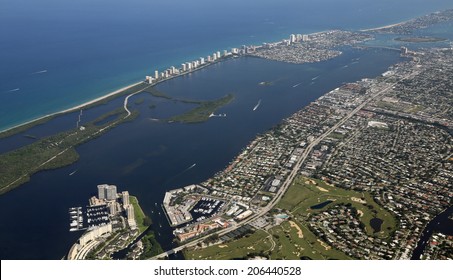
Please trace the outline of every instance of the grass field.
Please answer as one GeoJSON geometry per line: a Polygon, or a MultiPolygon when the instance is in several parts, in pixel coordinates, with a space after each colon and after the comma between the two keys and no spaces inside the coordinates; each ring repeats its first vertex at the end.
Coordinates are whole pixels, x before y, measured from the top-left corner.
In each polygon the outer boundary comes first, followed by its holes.
{"type": "Polygon", "coordinates": [[[291,221],[286,221],[278,226],[276,226],[269,230],[277,244],[275,249],[271,252],[271,259],[301,259],[302,257],[306,258],[322,260],[325,259],[351,259],[347,255],[324,244],[311,232],[302,224],[293,220],[291,221]]]}
{"type": "Polygon", "coordinates": [[[320,180],[298,177],[294,182],[285,195],[277,205],[277,208],[285,209],[291,212],[293,216],[299,220],[305,220],[312,213],[322,211],[336,204],[342,203],[346,204],[350,203],[355,208],[362,213],[360,219],[365,226],[367,232],[370,236],[374,235],[381,238],[385,238],[389,237],[396,227],[396,222],[393,216],[375,202],[369,193],[363,192],[358,192],[347,190],[330,185],[320,180]],[[375,233],[369,223],[372,218],[378,218],[383,220],[380,233],[375,233]],[[330,204],[322,209],[310,209],[310,207],[328,200],[334,201],[330,204]]]}
{"type": "Polygon", "coordinates": [[[134,196],[129,196],[130,205],[131,204],[132,204],[134,208],[134,214],[138,229],[139,229],[140,233],[141,233],[149,227],[144,224],[144,223],[146,215],[145,214],[139,204],[138,199],[134,196]]]}
{"type": "Polygon", "coordinates": [[[203,249],[195,250],[190,250],[185,252],[186,259],[205,260],[223,260],[243,258],[250,254],[256,254],[265,253],[272,249],[272,243],[271,238],[269,234],[261,230],[258,230],[249,236],[243,237],[237,240],[232,241],[225,244],[215,245],[203,249]]]}
{"type": "Polygon", "coordinates": [[[266,231],[259,229],[251,235],[234,241],[201,249],[190,249],[185,252],[185,258],[190,259],[225,259],[246,258],[251,255],[259,255],[271,259],[315,259],[319,260],[328,259],[352,259],[347,254],[333,248],[321,240],[313,233],[309,229],[306,222],[311,214],[325,210],[339,203],[349,204],[362,213],[361,220],[365,225],[368,235],[384,238],[389,237],[395,229],[396,222],[393,216],[374,201],[369,193],[364,193],[346,190],[328,184],[320,180],[297,177],[280,202],[274,207],[290,214],[290,219],[278,225],[272,226],[266,231]],[[382,219],[383,223],[380,232],[375,233],[368,222],[375,217],[382,219]],[[331,199],[331,203],[320,209],[311,209],[310,207],[321,203],[331,199]]]}

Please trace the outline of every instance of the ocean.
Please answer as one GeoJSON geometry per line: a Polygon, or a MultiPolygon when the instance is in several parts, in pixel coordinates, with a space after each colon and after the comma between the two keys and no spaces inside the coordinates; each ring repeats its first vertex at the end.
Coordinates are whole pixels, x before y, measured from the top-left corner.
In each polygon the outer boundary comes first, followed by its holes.
{"type": "MultiPolygon", "coordinates": [[[[0,259],[61,259],[82,233],[69,232],[68,207],[87,205],[89,197],[96,194],[96,185],[104,183],[112,184],[137,196],[146,214],[151,216],[158,240],[166,250],[173,246],[171,231],[160,207],[165,191],[205,180],[221,170],[258,134],[266,131],[323,94],[345,83],[376,76],[401,59],[398,51],[375,49],[363,50],[347,49],[342,56],[320,63],[296,65],[248,57],[227,60],[191,74],[159,84],[158,89],[172,96],[194,99],[215,99],[233,91],[235,100],[217,112],[227,114],[227,118],[214,118],[202,124],[186,124],[155,122],[153,118],[162,118],[184,111],[188,105],[175,104],[144,94],[134,96],[130,101],[131,108],[140,110],[140,116],[132,122],[120,125],[101,137],[77,147],[81,159],[71,166],[35,174],[29,182],[0,197],[0,259]],[[274,81],[271,86],[259,86],[261,81],[274,81]],[[252,110],[260,99],[261,104],[257,111],[252,110]],[[140,98],[145,99],[141,105],[133,102],[140,98]],[[156,104],[156,109],[150,109],[149,104],[156,104]],[[360,61],[344,69],[352,61],[360,61]],[[310,84],[317,75],[316,83],[310,84]]],[[[228,5],[209,1],[174,1],[170,4],[151,1],[129,1],[127,5],[108,1],[85,1],[71,2],[46,0],[23,9],[25,1],[2,1],[0,12],[0,33],[0,44],[5,51],[0,53],[0,73],[0,127],[4,128],[81,103],[143,78],[146,73],[233,46],[276,40],[295,32],[306,33],[332,28],[357,29],[393,23],[448,6],[446,1],[433,1],[428,8],[420,1],[399,1],[398,6],[390,1],[343,1],[341,5],[334,1],[229,1],[228,5]],[[403,6],[411,2],[410,12],[403,6]]],[[[68,114],[24,133],[44,136],[73,126],[77,115],[68,114]]],[[[19,135],[0,140],[0,152],[6,152],[32,141],[19,135]]],[[[122,99],[115,99],[108,104],[84,111],[85,121],[121,104],[122,99]]]]}
{"type": "Polygon", "coordinates": [[[62,0],[58,1],[50,0],[33,1],[19,0],[1,0],[0,8],[0,131],[31,120],[75,106],[137,81],[143,80],[145,75],[167,67],[208,55],[215,51],[251,44],[280,40],[292,33],[308,33],[335,28],[358,29],[378,26],[397,22],[453,6],[449,0],[429,1],[429,5],[423,0],[382,1],[364,0],[323,0],[241,1],[237,0],[223,1],[196,0],[192,1],[178,0],[174,1],[136,0],[129,1],[85,0],[76,1],[62,0]]]}

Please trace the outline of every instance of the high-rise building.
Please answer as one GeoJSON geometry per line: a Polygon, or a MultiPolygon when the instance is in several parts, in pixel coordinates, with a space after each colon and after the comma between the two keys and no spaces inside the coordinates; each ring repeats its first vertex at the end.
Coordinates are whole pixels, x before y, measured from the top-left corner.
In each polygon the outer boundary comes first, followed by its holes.
{"type": "Polygon", "coordinates": [[[304,34],[303,36],[302,34],[302,41],[308,41],[309,39],[308,35],[304,34]]]}
{"type": "Polygon", "coordinates": [[[134,213],[134,209],[133,205],[129,204],[125,209],[126,209],[126,213],[128,220],[131,219],[135,219],[134,213]]]}
{"type": "Polygon", "coordinates": [[[123,191],[122,194],[122,202],[124,207],[125,207],[130,204],[129,199],[129,195],[128,191],[123,191]]]}
{"type": "Polygon", "coordinates": [[[217,60],[218,56],[217,58],[217,53],[213,53],[213,61],[217,60]]]}
{"type": "Polygon", "coordinates": [[[116,200],[117,196],[117,188],[115,185],[111,185],[103,184],[97,186],[98,190],[98,195],[99,199],[112,200],[116,200]]]}
{"type": "Polygon", "coordinates": [[[146,80],[148,84],[152,84],[153,80],[154,79],[150,76],[146,76],[146,80]]]}
{"type": "Polygon", "coordinates": [[[290,43],[295,43],[296,41],[296,35],[295,34],[291,34],[290,37],[290,43]]]}
{"type": "Polygon", "coordinates": [[[212,60],[211,56],[207,56],[207,60],[208,62],[212,62],[212,60]]]}
{"type": "Polygon", "coordinates": [[[117,214],[117,203],[115,202],[113,202],[108,205],[109,213],[109,214],[113,216],[117,214]]]}
{"type": "Polygon", "coordinates": [[[159,71],[157,70],[155,70],[154,75],[154,77],[156,80],[159,79],[159,71]]]}
{"type": "Polygon", "coordinates": [[[132,228],[135,228],[136,226],[135,216],[134,213],[134,209],[133,205],[129,204],[126,208],[126,213],[128,225],[132,228]]]}
{"type": "Polygon", "coordinates": [[[117,187],[114,185],[109,185],[108,187],[107,185],[106,192],[106,199],[109,200],[116,200],[117,196],[117,187]]]}
{"type": "Polygon", "coordinates": [[[182,69],[183,72],[187,71],[187,68],[185,63],[183,63],[182,65],[181,63],[182,69]]]}
{"type": "Polygon", "coordinates": [[[200,58],[200,63],[201,65],[205,64],[205,58],[201,57],[200,58]]]}
{"type": "Polygon", "coordinates": [[[217,55],[217,59],[221,58],[221,52],[219,51],[216,52],[217,55]]]}
{"type": "Polygon", "coordinates": [[[106,197],[105,193],[106,195],[105,189],[107,185],[99,185],[97,186],[98,190],[98,198],[101,199],[101,200],[106,198],[106,197]]]}

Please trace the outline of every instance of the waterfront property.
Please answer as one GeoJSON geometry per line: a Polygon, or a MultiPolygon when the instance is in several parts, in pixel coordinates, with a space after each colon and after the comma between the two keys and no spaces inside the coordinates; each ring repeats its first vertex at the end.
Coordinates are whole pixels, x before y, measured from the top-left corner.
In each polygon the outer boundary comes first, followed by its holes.
{"type": "MultiPolygon", "coordinates": [[[[85,213],[87,224],[85,231],[75,244],[71,248],[67,256],[68,260],[95,259],[107,259],[111,258],[112,254],[127,247],[130,242],[141,233],[143,226],[143,217],[137,216],[134,207],[141,207],[136,203],[131,203],[130,198],[136,201],[136,197],[130,197],[127,190],[117,194],[117,186],[104,184],[98,186],[98,196],[94,196],[89,199],[89,206],[86,207],[85,213]],[[136,223],[138,219],[140,224],[136,223]]],[[[81,207],[74,207],[70,209],[70,214],[77,213],[81,219],[81,207]]],[[[135,251],[134,257],[139,256],[144,249],[141,244],[140,249],[135,251]]],[[[80,230],[78,224],[75,229],[80,230]]],[[[74,228],[71,223],[71,232],[74,228]]],[[[140,208],[138,212],[143,212],[140,208]]]]}

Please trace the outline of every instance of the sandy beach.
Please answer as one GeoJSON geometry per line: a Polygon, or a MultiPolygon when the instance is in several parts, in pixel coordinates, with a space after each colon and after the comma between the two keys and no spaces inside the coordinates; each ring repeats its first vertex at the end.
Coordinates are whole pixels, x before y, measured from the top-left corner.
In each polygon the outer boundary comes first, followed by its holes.
{"type": "Polygon", "coordinates": [[[71,112],[80,109],[84,107],[95,103],[116,95],[128,89],[143,83],[143,81],[138,82],[119,89],[102,96],[86,102],[82,104],[57,112],[40,117],[20,124],[11,127],[4,130],[0,131],[0,133],[6,132],[13,129],[29,124],[33,123],[46,118],[54,116],[71,112]]]}
{"type": "Polygon", "coordinates": [[[408,22],[409,21],[411,21],[409,20],[407,21],[403,21],[398,23],[386,25],[384,26],[372,28],[366,29],[365,29],[358,30],[362,32],[375,31],[379,30],[393,27],[401,25],[408,22]]]}

